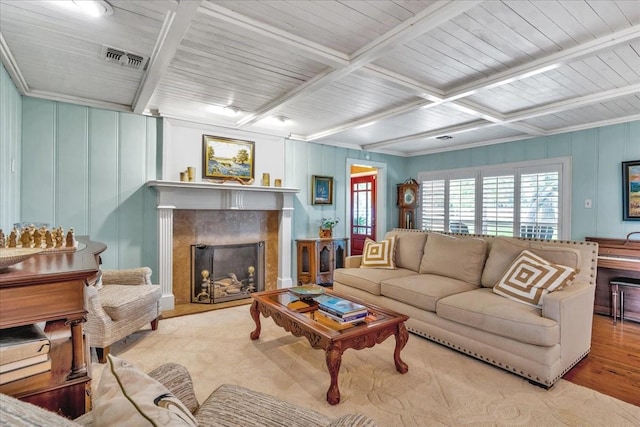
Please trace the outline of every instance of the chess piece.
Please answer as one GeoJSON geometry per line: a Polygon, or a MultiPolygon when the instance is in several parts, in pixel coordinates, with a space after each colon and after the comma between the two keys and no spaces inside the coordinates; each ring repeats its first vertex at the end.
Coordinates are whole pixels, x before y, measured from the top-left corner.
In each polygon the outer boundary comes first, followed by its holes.
{"type": "Polygon", "coordinates": [[[56,230],[55,239],[55,248],[60,248],[63,246],[63,242],[64,232],[61,226],[56,230]]]}
{"type": "Polygon", "coordinates": [[[50,230],[46,230],[45,234],[45,238],[46,248],[53,248],[54,244],[53,239],[54,241],[52,234],[50,230]]]}
{"type": "Polygon", "coordinates": [[[33,235],[34,247],[37,248],[41,248],[42,244],[42,237],[41,230],[39,229],[35,229],[33,235]]]}
{"type": "Polygon", "coordinates": [[[66,247],[69,248],[73,248],[74,246],[74,229],[72,228],[70,228],[66,236],[66,247]]]}
{"type": "Polygon", "coordinates": [[[15,227],[14,227],[11,232],[9,238],[9,247],[11,248],[15,248],[17,245],[17,231],[15,227]]]}
{"type": "Polygon", "coordinates": [[[23,229],[20,236],[20,240],[22,248],[30,248],[31,237],[29,231],[28,227],[24,229],[23,229]]]}

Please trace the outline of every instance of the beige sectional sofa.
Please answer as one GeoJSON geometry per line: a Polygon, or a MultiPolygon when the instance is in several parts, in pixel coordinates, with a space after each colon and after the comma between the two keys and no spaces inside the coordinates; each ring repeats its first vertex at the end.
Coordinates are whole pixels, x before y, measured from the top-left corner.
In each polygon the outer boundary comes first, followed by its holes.
{"type": "Polygon", "coordinates": [[[384,238],[395,236],[395,269],[379,268],[360,268],[361,257],[348,257],[345,268],[334,271],[333,290],[400,312],[410,317],[406,324],[409,331],[522,376],[543,387],[550,387],[590,351],[597,256],[597,244],[590,242],[560,241],[427,232],[416,230],[393,229],[384,238]],[[524,304],[494,292],[493,287],[500,281],[524,249],[553,264],[572,267],[578,271],[569,285],[543,296],[539,308],[524,304]]]}

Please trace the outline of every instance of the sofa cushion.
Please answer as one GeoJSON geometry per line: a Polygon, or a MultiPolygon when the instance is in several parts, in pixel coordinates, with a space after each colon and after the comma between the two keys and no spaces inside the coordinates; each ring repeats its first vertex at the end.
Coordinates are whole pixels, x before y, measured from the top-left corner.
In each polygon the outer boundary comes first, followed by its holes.
{"type": "Polygon", "coordinates": [[[443,298],[437,302],[437,315],[443,318],[495,334],[526,343],[543,346],[551,346],[560,343],[560,327],[556,321],[541,316],[541,309],[518,303],[493,293],[492,289],[481,288],[466,292],[457,294],[443,298]]]}
{"type": "Polygon", "coordinates": [[[544,295],[567,286],[575,278],[576,271],[572,268],[551,263],[529,251],[525,250],[512,264],[503,277],[493,289],[494,293],[521,303],[541,308],[544,295]]]}
{"type": "Polygon", "coordinates": [[[143,307],[148,307],[152,306],[153,302],[157,302],[162,296],[162,291],[160,286],[156,285],[105,285],[99,292],[99,296],[101,304],[106,313],[115,321],[132,318],[143,307]]]}
{"type": "Polygon", "coordinates": [[[424,254],[420,266],[420,273],[441,275],[447,277],[462,280],[471,284],[479,285],[485,261],[488,243],[484,240],[476,238],[456,238],[443,235],[436,233],[430,233],[427,239],[424,254]]]}
{"type": "Polygon", "coordinates": [[[483,287],[491,287],[495,286],[515,259],[519,256],[522,251],[530,247],[530,242],[506,237],[496,237],[493,241],[482,274],[481,283],[483,287]]]}
{"type": "Polygon", "coordinates": [[[96,395],[94,414],[95,425],[142,425],[183,426],[196,426],[197,422],[193,416],[180,400],[175,397],[165,386],[122,359],[109,355],[107,365],[103,371],[96,395]]]}
{"type": "Polygon", "coordinates": [[[395,235],[397,239],[396,244],[395,260],[397,268],[404,268],[418,272],[420,268],[420,263],[423,256],[425,244],[427,239],[428,233],[420,231],[392,230],[385,235],[385,239],[395,235]]]}
{"type": "Polygon", "coordinates": [[[339,268],[334,271],[334,282],[338,282],[370,293],[374,295],[381,295],[380,286],[382,281],[394,278],[415,275],[415,271],[404,269],[394,269],[396,270],[385,269],[339,268]]]}
{"type": "Polygon", "coordinates": [[[368,238],[365,239],[360,267],[361,268],[395,269],[396,267],[395,260],[396,236],[391,236],[378,242],[368,238]]]}
{"type": "Polygon", "coordinates": [[[418,274],[414,275],[386,280],[381,283],[381,294],[386,297],[411,305],[424,310],[435,312],[437,301],[444,297],[457,293],[476,289],[476,286],[463,281],[442,276],[427,274],[418,274]]]}
{"type": "Polygon", "coordinates": [[[578,270],[581,263],[581,255],[579,250],[571,248],[553,246],[551,245],[532,242],[529,251],[542,258],[552,264],[556,264],[566,266],[576,270],[578,270]]]}
{"type": "Polygon", "coordinates": [[[0,393],[0,425],[5,426],[45,426],[68,427],[79,427],[82,425],[33,404],[22,401],[2,393],[0,393]]]}

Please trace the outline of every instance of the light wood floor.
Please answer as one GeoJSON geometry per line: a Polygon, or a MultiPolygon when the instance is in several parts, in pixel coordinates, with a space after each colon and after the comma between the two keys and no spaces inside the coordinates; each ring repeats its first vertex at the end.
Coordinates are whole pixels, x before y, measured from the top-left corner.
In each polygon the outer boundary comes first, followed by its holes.
{"type": "Polygon", "coordinates": [[[610,317],[601,315],[594,315],[591,350],[590,354],[565,375],[564,379],[576,384],[587,387],[636,405],[640,407],[640,324],[628,320],[623,323],[619,322],[614,326],[610,317]]]}
{"type": "MultiPolygon", "coordinates": [[[[594,315],[593,322],[591,353],[562,378],[568,381],[603,393],[635,405],[640,406],[640,324],[628,320],[623,323],[619,322],[613,326],[611,317],[600,315],[594,315]]],[[[174,310],[162,312],[165,318],[197,313],[226,307],[251,303],[251,299],[247,299],[224,304],[190,304],[176,305],[174,310]]]]}

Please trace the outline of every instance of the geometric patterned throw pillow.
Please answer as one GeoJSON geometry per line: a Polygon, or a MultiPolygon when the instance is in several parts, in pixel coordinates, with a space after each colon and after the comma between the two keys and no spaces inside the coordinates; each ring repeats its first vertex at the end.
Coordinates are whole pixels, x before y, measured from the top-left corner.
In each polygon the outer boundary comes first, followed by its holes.
{"type": "Polygon", "coordinates": [[[541,308],[544,295],[563,288],[569,285],[577,273],[576,269],[566,266],[553,264],[525,249],[516,259],[493,289],[494,293],[527,305],[541,308]]]}
{"type": "Polygon", "coordinates": [[[396,269],[395,262],[395,255],[396,237],[395,235],[379,242],[376,242],[368,238],[365,240],[360,268],[396,269]]]}

